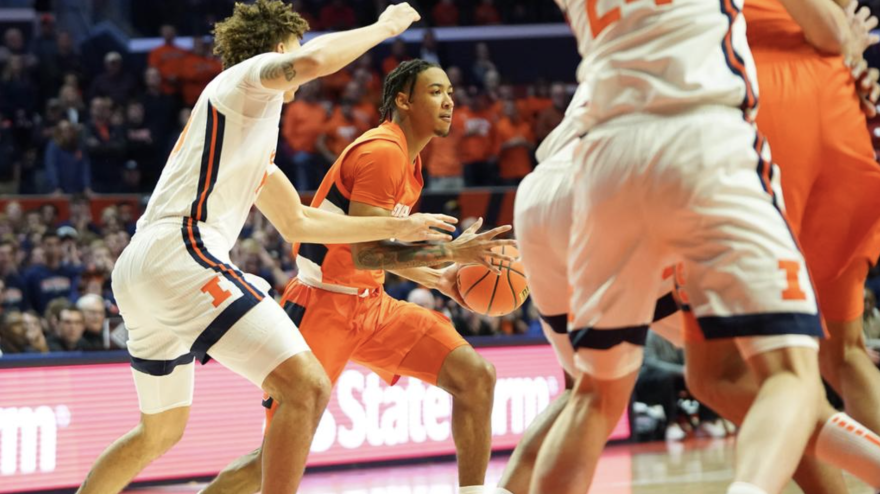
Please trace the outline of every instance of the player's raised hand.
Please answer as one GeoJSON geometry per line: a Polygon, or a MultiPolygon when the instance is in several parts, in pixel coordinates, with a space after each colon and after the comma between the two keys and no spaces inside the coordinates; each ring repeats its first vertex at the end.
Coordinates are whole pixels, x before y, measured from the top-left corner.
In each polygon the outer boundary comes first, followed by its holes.
{"type": "Polygon", "coordinates": [[[432,241],[448,241],[452,239],[451,235],[443,232],[454,232],[457,219],[453,217],[441,214],[430,214],[418,213],[402,219],[400,231],[395,238],[400,241],[409,242],[432,241]]]}
{"type": "Polygon", "coordinates": [[[513,240],[499,240],[494,237],[511,230],[511,226],[506,225],[481,233],[477,233],[483,222],[481,217],[454,241],[449,246],[452,252],[452,260],[459,264],[479,264],[485,266],[497,274],[501,273],[498,266],[503,262],[513,262],[515,258],[491,250],[496,247],[511,246],[515,247],[517,243],[513,240]]]}
{"type": "Polygon", "coordinates": [[[852,0],[849,5],[845,8],[845,14],[850,26],[851,34],[850,42],[845,54],[848,65],[852,66],[858,62],[865,50],[871,46],[880,42],[880,36],[871,33],[878,25],[878,20],[876,16],[871,15],[870,9],[866,6],[859,8],[857,0],[852,0]]]}
{"type": "Polygon", "coordinates": [[[412,24],[420,20],[421,18],[418,12],[407,3],[406,2],[394,5],[389,5],[380,16],[377,22],[388,26],[391,31],[391,38],[402,33],[412,24]]]}

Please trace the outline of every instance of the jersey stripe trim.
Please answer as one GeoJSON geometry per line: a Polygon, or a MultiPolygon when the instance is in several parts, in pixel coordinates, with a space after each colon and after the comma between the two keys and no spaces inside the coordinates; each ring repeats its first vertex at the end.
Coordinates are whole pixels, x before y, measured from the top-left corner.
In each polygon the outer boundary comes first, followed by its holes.
{"type": "Polygon", "coordinates": [[[646,342],[647,334],[649,329],[648,325],[627,327],[602,329],[592,328],[584,328],[575,330],[569,333],[569,338],[574,349],[583,348],[598,350],[608,350],[617,346],[625,342],[635,345],[644,347],[646,342]]]}
{"type": "Polygon", "coordinates": [[[141,359],[130,355],[130,366],[139,372],[153,376],[166,376],[171,374],[177,366],[190,364],[194,361],[195,355],[191,352],[171,360],[163,360],[141,359]]]}
{"type": "Polygon", "coordinates": [[[185,244],[188,252],[195,261],[204,267],[215,271],[221,274],[240,289],[244,293],[249,293],[258,301],[262,300],[263,296],[258,289],[245,280],[243,274],[229,265],[220,261],[207,251],[201,238],[199,229],[193,218],[184,218],[182,232],[185,244]]]}
{"type": "Polygon", "coordinates": [[[225,127],[225,117],[208,101],[208,120],[206,126],[204,145],[196,197],[192,203],[190,215],[198,221],[208,221],[208,199],[214,188],[219,171],[219,167],[222,150],[225,127]]]}
{"type": "Polygon", "coordinates": [[[820,338],[824,336],[821,320],[817,314],[797,313],[764,313],[730,316],[707,316],[697,318],[698,325],[707,340],[742,337],[786,335],[790,334],[811,336],[820,338]]]}
{"type": "Polygon", "coordinates": [[[745,62],[739,54],[734,50],[732,37],[734,24],[740,12],[732,0],[720,0],[722,13],[729,19],[729,27],[722,42],[722,49],[727,65],[733,73],[742,79],[745,85],[746,93],[740,108],[747,114],[747,119],[752,120],[748,113],[756,107],[758,103],[758,99],[753,88],[745,67],[745,62]]]}
{"type": "Polygon", "coordinates": [[[229,305],[210,323],[206,329],[199,334],[191,348],[191,352],[200,363],[205,364],[211,359],[207,354],[211,347],[215,344],[249,311],[256,306],[260,301],[246,292],[242,296],[229,305]]]}

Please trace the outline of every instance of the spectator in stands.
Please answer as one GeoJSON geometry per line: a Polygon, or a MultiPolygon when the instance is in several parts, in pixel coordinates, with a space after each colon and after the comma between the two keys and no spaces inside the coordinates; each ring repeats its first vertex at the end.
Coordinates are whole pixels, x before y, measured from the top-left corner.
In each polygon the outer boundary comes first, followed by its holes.
{"type": "Polygon", "coordinates": [[[434,25],[440,27],[459,26],[459,10],[454,0],[440,0],[434,7],[432,11],[432,16],[434,25]]]}
{"type": "Polygon", "coordinates": [[[472,69],[472,75],[474,79],[480,86],[484,86],[486,73],[490,71],[496,70],[496,66],[492,61],[488,46],[486,43],[481,42],[476,44],[475,49],[475,60],[472,69]]]}
{"type": "Polygon", "coordinates": [[[24,65],[24,58],[19,55],[12,55],[0,74],[0,111],[12,117],[14,122],[29,118],[37,108],[38,97],[33,80],[24,65]]]}
{"type": "Polygon", "coordinates": [[[41,205],[39,209],[41,217],[42,222],[50,229],[55,229],[58,225],[58,207],[54,203],[48,202],[41,205]]]}
{"type": "Polygon", "coordinates": [[[22,168],[21,163],[21,154],[15,141],[12,129],[12,122],[6,119],[1,109],[0,112],[0,194],[15,194],[19,192],[20,181],[22,168]]]}
{"type": "Polygon", "coordinates": [[[100,228],[93,220],[90,201],[89,197],[84,195],[75,195],[70,199],[69,206],[69,216],[67,221],[62,222],[61,226],[71,226],[79,233],[84,233],[88,232],[94,235],[98,235],[102,232],[100,228]]]}
{"type": "Polygon", "coordinates": [[[73,351],[86,351],[91,350],[83,336],[85,331],[85,319],[81,310],[71,306],[60,310],[58,329],[56,334],[50,334],[47,340],[50,350],[54,352],[73,351]]]}
{"type": "Polygon", "coordinates": [[[323,7],[320,12],[320,22],[322,29],[338,31],[347,30],[357,27],[357,20],[354,10],[346,4],[344,0],[331,0],[331,2],[323,7]]]}
{"type": "Polygon", "coordinates": [[[47,188],[54,194],[91,194],[91,165],[88,157],[81,148],[79,126],[73,124],[63,119],[56,127],[54,137],[47,145],[44,158],[47,188]]]}
{"type": "Polygon", "coordinates": [[[463,167],[463,173],[466,185],[470,187],[491,185],[494,179],[494,136],[495,128],[488,104],[488,97],[482,93],[478,93],[473,97],[467,110],[457,107],[454,111],[464,113],[463,129],[464,133],[460,143],[459,157],[463,167]]]}
{"type": "Polygon", "coordinates": [[[343,100],[348,100],[354,102],[352,110],[355,117],[359,122],[370,128],[378,124],[378,111],[374,103],[368,99],[366,92],[361,84],[356,81],[351,81],[346,87],[342,97],[343,100]]]}
{"type": "Polygon", "coordinates": [[[302,17],[308,24],[310,29],[314,31],[323,29],[315,17],[306,6],[302,0],[292,0],[291,5],[292,9],[302,17]]]}
{"type": "Polygon", "coordinates": [[[51,14],[42,14],[39,19],[37,35],[31,40],[31,52],[39,62],[37,66],[38,79],[40,83],[40,91],[41,101],[45,101],[48,97],[55,96],[62,82],[63,75],[56,63],[58,56],[58,43],[54,19],[51,14]]]}
{"type": "MultiPolygon", "coordinates": [[[[155,177],[157,180],[162,168],[162,162],[164,150],[159,140],[154,137],[153,130],[145,121],[145,109],[142,103],[134,101],[127,104],[126,113],[125,132],[127,143],[126,149],[127,159],[122,175],[130,174],[130,164],[133,160],[139,168],[147,170],[151,178],[155,177]]],[[[141,188],[140,171],[136,180],[132,182],[131,177],[122,177],[127,190],[121,189],[117,192],[129,192],[136,193],[151,190],[155,186],[155,182],[146,182],[146,189],[141,188]]]]}
{"type": "Polygon", "coordinates": [[[92,83],[89,94],[90,98],[103,97],[108,97],[117,105],[123,105],[133,96],[136,88],[136,83],[131,74],[127,71],[123,70],[123,60],[122,56],[119,52],[111,51],[106,54],[104,58],[104,72],[98,75],[92,83]]]}
{"type": "Polygon", "coordinates": [[[212,53],[212,46],[203,38],[197,35],[193,40],[193,49],[182,59],[179,76],[182,98],[184,105],[193,107],[207,84],[222,71],[222,64],[212,53]]]}
{"type": "Polygon", "coordinates": [[[136,207],[133,203],[124,201],[116,204],[117,209],[119,213],[119,220],[123,226],[123,228],[130,236],[134,234],[136,228],[135,211],[136,207]]]}
{"type": "Polygon", "coordinates": [[[382,81],[382,77],[373,65],[371,53],[367,52],[355,62],[354,79],[362,88],[364,92],[364,98],[370,102],[375,107],[381,101],[382,81]]]}
{"type": "Polygon", "coordinates": [[[503,104],[503,116],[498,122],[495,135],[496,141],[496,153],[498,157],[499,175],[505,185],[517,185],[532,169],[532,156],[535,145],[535,138],[530,124],[521,118],[515,100],[505,100],[503,104]]]}
{"type": "Polygon", "coordinates": [[[162,79],[162,92],[169,95],[175,94],[179,92],[179,79],[181,62],[187,54],[186,50],[175,45],[176,32],[176,28],[168,24],[160,26],[160,34],[163,39],[163,44],[150,52],[148,58],[148,65],[158,70],[162,79]]]}
{"type": "Polygon", "coordinates": [[[536,83],[528,86],[526,98],[523,99],[521,108],[523,118],[535,124],[540,113],[553,105],[552,99],[550,97],[550,86],[544,78],[538,78],[536,83]]]}
{"type": "Polygon", "coordinates": [[[86,150],[91,163],[92,175],[92,188],[97,192],[112,192],[121,179],[121,170],[126,154],[126,143],[124,129],[111,121],[112,113],[112,101],[108,98],[99,97],[92,100],[90,106],[90,113],[91,119],[86,128],[86,150]]]}
{"type": "Polygon", "coordinates": [[[313,81],[302,86],[297,93],[297,98],[287,106],[282,127],[283,134],[286,144],[292,149],[294,169],[292,174],[286,172],[299,190],[314,190],[317,186],[322,164],[321,158],[317,153],[315,142],[322,131],[327,120],[327,111],[323,103],[318,100],[320,81],[313,81]]]}
{"type": "Polygon", "coordinates": [[[411,58],[407,52],[407,46],[405,42],[402,38],[396,38],[392,45],[390,54],[383,60],[382,65],[383,74],[387,76],[392,71],[401,63],[411,59],[411,58]]]}
{"type": "Polygon", "coordinates": [[[459,147],[464,134],[464,126],[470,115],[468,105],[469,100],[466,90],[462,90],[453,93],[455,104],[449,134],[443,138],[431,140],[421,154],[427,175],[427,185],[430,190],[435,191],[458,192],[465,186],[462,163],[459,157],[459,147]]]}
{"type": "Polygon", "coordinates": [[[500,24],[501,20],[500,14],[494,4],[494,0],[481,0],[480,4],[475,8],[474,15],[474,24],[479,25],[493,25],[500,24]]]}
{"type": "Polygon", "coordinates": [[[26,307],[25,289],[26,287],[23,276],[19,273],[17,258],[17,247],[14,241],[10,240],[4,240],[0,242],[0,282],[2,282],[4,287],[0,304],[3,310],[24,310],[26,307]]]}
{"type": "Polygon", "coordinates": [[[550,98],[553,104],[540,112],[537,118],[535,130],[536,137],[538,142],[542,141],[554,129],[561,123],[569,100],[565,86],[561,83],[554,83],[550,89],[550,98]]]}
{"type": "Polygon", "coordinates": [[[73,76],[80,80],[85,76],[85,70],[81,56],[78,52],[72,36],[69,32],[62,31],[57,34],[56,42],[57,50],[54,59],[47,60],[41,59],[39,63],[52,65],[52,72],[60,75],[60,83],[52,88],[54,89],[51,95],[55,95],[57,90],[67,81],[69,76],[73,76]]]}
{"type": "MultiPolygon", "coordinates": [[[[81,270],[81,266],[75,253],[70,252],[71,247],[67,246],[63,252],[60,236],[54,232],[48,232],[43,236],[42,243],[43,259],[32,257],[32,265],[24,274],[28,306],[42,313],[50,301],[56,298],[62,298],[71,299],[74,295],[74,288],[81,270]]],[[[75,243],[72,248],[75,249],[75,243]]]]}
{"type": "Polygon", "coordinates": [[[76,308],[83,314],[85,329],[82,336],[85,349],[93,351],[110,349],[110,345],[105,345],[104,336],[104,328],[106,317],[106,310],[103,298],[99,295],[89,293],[83,296],[76,302],[76,308]]]}
{"type": "Polygon", "coordinates": [[[58,124],[65,119],[64,112],[61,102],[58,98],[50,98],[46,103],[45,112],[36,120],[32,140],[33,144],[45,152],[46,147],[55,137],[58,124]]]}
{"type": "Polygon", "coordinates": [[[316,148],[328,163],[333,163],[346,147],[370,127],[368,123],[355,117],[353,101],[344,98],[334,110],[333,114],[325,124],[323,129],[316,142],[316,148]]]}
{"type": "Polygon", "coordinates": [[[441,60],[438,44],[434,31],[430,29],[425,29],[420,50],[420,54],[419,58],[428,62],[441,66],[445,65],[441,60]]]}
{"type": "Polygon", "coordinates": [[[512,8],[506,7],[503,12],[504,20],[504,24],[524,24],[533,22],[538,17],[534,12],[530,11],[529,6],[523,0],[518,0],[513,6],[512,8]]]}
{"type": "Polygon", "coordinates": [[[177,98],[166,94],[161,91],[161,76],[157,68],[149,67],[144,73],[145,92],[138,98],[144,111],[143,125],[150,130],[150,134],[156,147],[156,153],[155,161],[151,163],[145,163],[142,169],[143,184],[156,184],[166,158],[179,135],[173,133],[179,111],[179,104],[177,98]]]}
{"type": "Polygon", "coordinates": [[[36,312],[31,310],[22,313],[22,317],[26,336],[28,343],[32,350],[37,353],[47,353],[49,350],[41,319],[36,312]]]}
{"type": "Polygon", "coordinates": [[[27,353],[33,351],[30,346],[27,339],[26,330],[22,317],[22,313],[18,311],[9,311],[3,313],[0,319],[0,350],[5,355],[14,354],[27,353]]]}
{"type": "Polygon", "coordinates": [[[59,100],[64,118],[72,123],[77,124],[81,123],[86,120],[85,115],[85,106],[80,93],[76,87],[65,84],[61,89],[59,93],[59,100]]]}
{"type": "Polygon", "coordinates": [[[447,75],[449,79],[452,86],[457,90],[464,89],[464,78],[462,70],[457,66],[451,66],[446,69],[447,75]]]}
{"type": "Polygon", "coordinates": [[[38,61],[33,55],[27,52],[25,45],[24,36],[21,30],[17,28],[8,28],[4,33],[4,42],[0,49],[0,66],[6,65],[12,56],[22,56],[23,66],[29,69],[37,65],[38,61]]]}
{"type": "Polygon", "coordinates": [[[434,294],[429,290],[424,288],[416,288],[411,291],[407,297],[407,301],[414,304],[429,310],[436,310],[436,305],[434,294]]]}

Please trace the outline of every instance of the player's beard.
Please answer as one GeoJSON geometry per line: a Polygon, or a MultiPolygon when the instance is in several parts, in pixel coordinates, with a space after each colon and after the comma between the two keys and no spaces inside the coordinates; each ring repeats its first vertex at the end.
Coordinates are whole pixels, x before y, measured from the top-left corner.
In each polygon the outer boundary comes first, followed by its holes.
{"type": "Polygon", "coordinates": [[[451,124],[445,128],[435,129],[435,133],[434,131],[436,137],[446,137],[450,134],[451,130],[451,124]]]}

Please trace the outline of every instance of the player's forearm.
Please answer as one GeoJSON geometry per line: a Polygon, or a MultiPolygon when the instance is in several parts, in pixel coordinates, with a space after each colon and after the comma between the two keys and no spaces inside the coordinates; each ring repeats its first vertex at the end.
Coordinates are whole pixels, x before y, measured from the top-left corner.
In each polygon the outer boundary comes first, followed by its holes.
{"type": "Polygon", "coordinates": [[[371,242],[393,238],[400,233],[403,219],[391,217],[354,217],[333,213],[310,207],[303,207],[301,217],[296,221],[294,237],[296,242],[309,243],[340,244],[354,244],[366,242],[371,242]]]}
{"type": "Polygon", "coordinates": [[[421,267],[417,268],[412,268],[390,269],[389,271],[401,277],[414,282],[422,286],[432,289],[437,288],[438,285],[441,278],[441,272],[440,270],[428,267],[421,267]]]}
{"type": "Polygon", "coordinates": [[[322,35],[311,40],[300,49],[318,61],[317,73],[316,78],[335,73],[340,70],[380,43],[394,34],[391,28],[383,23],[378,22],[368,26],[343,32],[322,35]]]}
{"type": "Polygon", "coordinates": [[[452,251],[447,244],[427,245],[412,245],[394,242],[381,242],[369,245],[352,245],[352,256],[354,264],[358,269],[371,270],[388,270],[393,271],[411,268],[428,267],[452,261],[452,251]]]}
{"type": "Polygon", "coordinates": [[[800,25],[808,42],[821,52],[838,55],[842,54],[846,48],[850,38],[850,28],[843,11],[833,0],[781,0],[785,7],[794,20],[800,25]]]}

